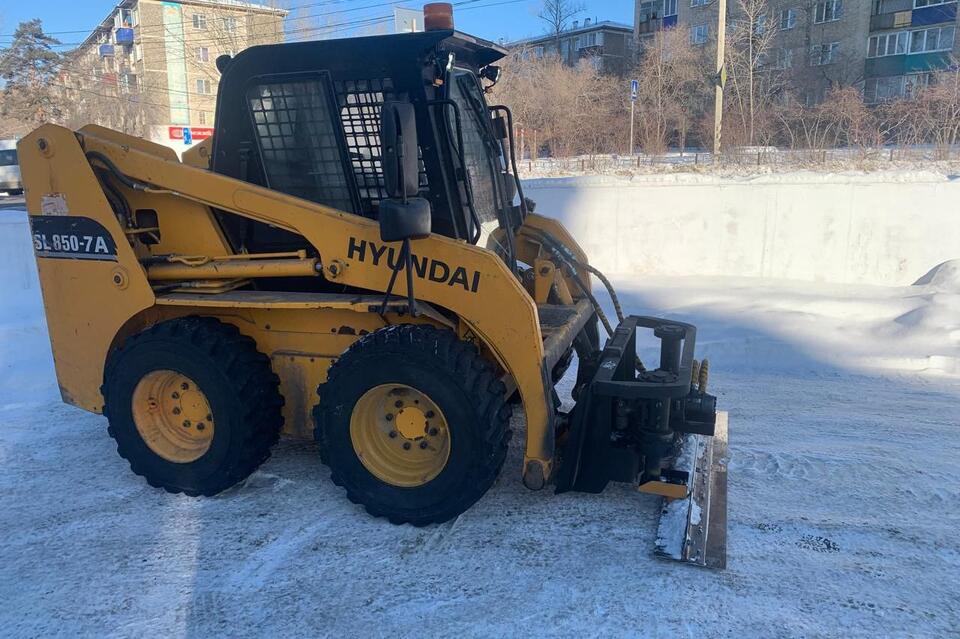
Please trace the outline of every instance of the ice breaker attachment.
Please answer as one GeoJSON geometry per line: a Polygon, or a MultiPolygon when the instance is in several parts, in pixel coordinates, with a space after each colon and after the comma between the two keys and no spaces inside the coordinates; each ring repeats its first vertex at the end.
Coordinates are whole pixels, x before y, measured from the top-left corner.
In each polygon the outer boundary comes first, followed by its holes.
{"type": "Polygon", "coordinates": [[[555,479],[556,491],[601,492],[610,481],[632,483],[642,492],[663,496],[666,500],[660,533],[671,538],[656,547],[656,555],[714,567],[725,565],[725,508],[726,500],[725,461],[726,421],[717,421],[716,398],[706,393],[706,367],[697,367],[694,360],[696,328],[689,324],[652,317],[629,316],[623,320],[605,346],[595,357],[582,359],[574,392],[576,407],[566,416],[567,426],[560,436],[561,456],[555,479]],[[659,368],[645,371],[636,357],[637,327],[651,329],[661,344],[659,368]],[[712,558],[707,562],[706,533],[710,530],[712,558]]]}

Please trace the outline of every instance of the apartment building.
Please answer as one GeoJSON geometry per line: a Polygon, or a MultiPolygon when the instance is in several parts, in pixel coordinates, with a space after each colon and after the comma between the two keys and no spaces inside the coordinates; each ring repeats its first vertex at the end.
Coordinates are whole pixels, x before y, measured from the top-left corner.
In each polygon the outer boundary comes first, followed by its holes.
{"type": "MultiPolygon", "coordinates": [[[[765,11],[753,28],[769,42],[763,63],[782,74],[791,93],[807,104],[820,103],[831,86],[857,86],[863,88],[865,100],[870,103],[907,95],[917,86],[927,83],[933,72],[953,67],[958,49],[955,34],[958,0],[765,0],[765,11]]],[[[642,48],[643,39],[664,28],[677,27],[689,30],[691,44],[707,46],[716,41],[719,0],[637,0],[635,32],[642,48]]],[[[744,21],[741,3],[736,0],[725,0],[727,4],[727,39],[744,21]]]]}
{"type": "Polygon", "coordinates": [[[611,21],[598,21],[588,18],[582,21],[573,21],[571,28],[563,31],[559,38],[553,34],[513,42],[505,45],[512,49],[522,50],[523,55],[539,58],[549,55],[558,55],[568,66],[575,66],[585,60],[592,64],[602,73],[621,75],[631,68],[634,58],[634,29],[628,25],[611,21]]]}
{"type": "Polygon", "coordinates": [[[250,46],[283,41],[286,11],[239,0],[121,0],[113,10],[71,54],[62,77],[63,89],[86,119],[132,132],[180,151],[212,135],[219,73],[215,61],[220,55],[233,55],[250,46]]]}
{"type": "Polygon", "coordinates": [[[917,87],[927,84],[933,72],[955,67],[958,50],[957,33],[957,0],[875,0],[869,25],[864,76],[864,94],[867,102],[876,102],[909,95],[917,87]]]}

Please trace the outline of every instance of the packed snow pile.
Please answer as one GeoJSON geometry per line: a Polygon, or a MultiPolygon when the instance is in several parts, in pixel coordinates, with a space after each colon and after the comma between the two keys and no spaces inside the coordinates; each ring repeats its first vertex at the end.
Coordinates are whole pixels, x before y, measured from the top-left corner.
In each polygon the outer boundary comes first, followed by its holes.
{"type": "Polygon", "coordinates": [[[700,275],[792,279],[820,282],[907,285],[943,261],[960,258],[960,217],[947,203],[960,199],[960,181],[936,173],[905,171],[870,174],[801,172],[736,179],[704,175],[637,176],[631,179],[608,176],[529,180],[525,185],[526,194],[538,203],[537,211],[561,219],[602,271],[631,277],[700,275]]]}
{"type": "MultiPolygon", "coordinates": [[[[960,293],[939,292],[918,287],[890,287],[767,280],[752,278],[679,278],[649,277],[638,280],[615,280],[624,307],[637,314],[661,314],[698,325],[698,352],[711,360],[712,369],[725,371],[778,371],[788,374],[815,374],[838,370],[872,374],[921,374],[925,376],[960,378],[960,293]]],[[[647,360],[656,361],[653,349],[640,353],[647,360]]]]}
{"type": "Polygon", "coordinates": [[[960,294],[960,259],[956,259],[941,263],[932,269],[913,284],[916,286],[923,286],[933,290],[951,293],[956,293],[960,294]]]}

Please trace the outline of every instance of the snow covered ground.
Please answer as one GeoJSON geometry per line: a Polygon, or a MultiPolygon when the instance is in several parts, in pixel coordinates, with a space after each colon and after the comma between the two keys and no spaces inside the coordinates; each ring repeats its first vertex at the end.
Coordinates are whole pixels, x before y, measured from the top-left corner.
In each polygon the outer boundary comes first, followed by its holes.
{"type": "Polygon", "coordinates": [[[719,637],[892,637],[955,636],[960,626],[960,509],[960,277],[947,265],[918,286],[889,287],[730,277],[619,277],[624,305],[630,312],[663,314],[699,324],[701,350],[712,358],[712,387],[730,416],[729,569],[711,572],[651,559],[658,511],[657,500],[617,486],[598,496],[526,492],[519,481],[521,435],[516,435],[504,473],[485,499],[454,522],[421,530],[371,519],[332,485],[312,443],[282,441],[264,467],[244,484],[212,499],[192,499],[151,489],[116,454],[103,418],[60,404],[23,215],[0,211],[0,606],[0,626],[6,636],[66,635],[162,636],[490,636],[719,637]]]}

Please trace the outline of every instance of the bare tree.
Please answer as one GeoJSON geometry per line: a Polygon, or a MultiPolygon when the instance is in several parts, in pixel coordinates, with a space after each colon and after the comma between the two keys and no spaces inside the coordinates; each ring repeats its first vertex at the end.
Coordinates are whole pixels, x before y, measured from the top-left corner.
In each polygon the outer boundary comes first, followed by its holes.
{"type": "Polygon", "coordinates": [[[570,0],[544,0],[538,15],[547,25],[547,31],[556,38],[558,51],[562,32],[566,30],[570,20],[585,9],[585,5],[581,3],[570,0]]]}
{"type": "Polygon", "coordinates": [[[556,54],[538,58],[528,50],[515,51],[505,65],[504,78],[495,88],[496,98],[512,108],[517,126],[524,129],[526,139],[536,138],[536,146],[531,155],[543,149],[555,156],[605,153],[616,149],[626,127],[626,109],[617,79],[601,74],[588,58],[575,68],[565,65],[556,54]]]}
{"type": "Polygon", "coordinates": [[[734,0],[732,28],[728,29],[726,56],[730,97],[725,102],[726,111],[738,122],[743,141],[749,145],[757,144],[759,139],[769,133],[761,120],[768,114],[771,101],[779,91],[781,79],[771,61],[776,32],[768,0],[734,0]]]}
{"type": "Polygon", "coordinates": [[[675,137],[678,145],[683,148],[692,125],[702,113],[709,96],[710,85],[704,71],[709,68],[703,48],[691,44],[686,33],[675,29],[658,31],[641,52],[635,76],[640,81],[637,105],[639,112],[639,136],[641,146],[647,154],[656,154],[665,150],[671,137],[675,137]]]}

